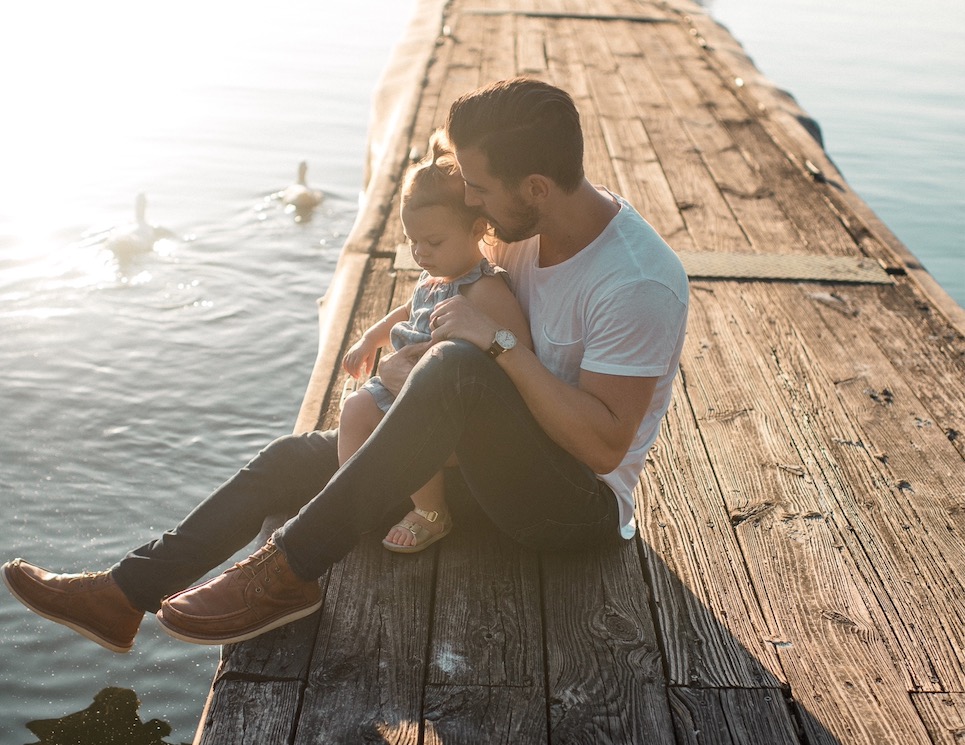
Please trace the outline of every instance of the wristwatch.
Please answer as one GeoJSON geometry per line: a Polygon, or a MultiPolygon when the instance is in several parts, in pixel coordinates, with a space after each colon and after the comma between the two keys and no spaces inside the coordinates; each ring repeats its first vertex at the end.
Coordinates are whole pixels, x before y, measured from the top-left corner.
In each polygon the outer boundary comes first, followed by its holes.
{"type": "Polygon", "coordinates": [[[490,358],[495,359],[501,354],[515,347],[517,339],[514,333],[507,329],[500,329],[495,332],[493,340],[487,352],[490,358]]]}

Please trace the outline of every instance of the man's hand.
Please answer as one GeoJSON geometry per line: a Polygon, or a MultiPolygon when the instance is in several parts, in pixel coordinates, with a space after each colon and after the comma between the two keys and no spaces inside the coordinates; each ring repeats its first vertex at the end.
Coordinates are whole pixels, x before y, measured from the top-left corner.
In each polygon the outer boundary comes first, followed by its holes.
{"type": "Polygon", "coordinates": [[[449,339],[461,339],[471,342],[484,351],[488,349],[495,333],[501,327],[465,297],[458,295],[440,302],[431,313],[430,320],[433,342],[449,339]]]}
{"type": "Polygon", "coordinates": [[[410,344],[404,347],[399,351],[391,355],[385,356],[380,360],[378,373],[384,386],[395,396],[397,396],[415,364],[419,361],[425,352],[432,346],[432,342],[410,344]]]}

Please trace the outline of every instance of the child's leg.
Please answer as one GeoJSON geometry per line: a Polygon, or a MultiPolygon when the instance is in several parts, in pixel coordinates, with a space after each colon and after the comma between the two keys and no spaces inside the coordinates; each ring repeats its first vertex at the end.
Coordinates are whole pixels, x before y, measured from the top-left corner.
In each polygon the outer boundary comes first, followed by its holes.
{"type": "Polygon", "coordinates": [[[391,550],[410,552],[422,550],[446,535],[451,529],[451,523],[444,495],[444,477],[440,471],[410,497],[416,509],[423,511],[425,515],[411,510],[402,521],[390,529],[383,542],[384,546],[391,550]]]}
{"type": "Polygon", "coordinates": [[[340,417],[338,433],[338,455],[339,465],[343,464],[361,447],[384,417],[384,413],[377,405],[375,399],[368,391],[360,390],[353,393],[346,398],[340,417]]]}

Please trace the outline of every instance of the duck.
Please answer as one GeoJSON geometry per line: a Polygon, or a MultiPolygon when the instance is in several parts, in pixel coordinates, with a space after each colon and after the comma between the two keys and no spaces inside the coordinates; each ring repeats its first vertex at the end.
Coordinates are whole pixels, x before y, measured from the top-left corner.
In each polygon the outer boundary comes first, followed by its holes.
{"type": "Polygon", "coordinates": [[[321,192],[310,188],[306,183],[307,161],[301,161],[298,166],[297,181],[284,189],[279,195],[283,202],[299,211],[309,211],[320,204],[323,197],[321,192]]]}
{"type": "Polygon", "coordinates": [[[159,239],[175,237],[171,231],[149,224],[146,219],[146,211],[147,201],[145,193],[139,193],[135,200],[135,219],[134,223],[114,228],[109,232],[105,242],[106,246],[116,254],[127,256],[150,252],[159,239]]]}

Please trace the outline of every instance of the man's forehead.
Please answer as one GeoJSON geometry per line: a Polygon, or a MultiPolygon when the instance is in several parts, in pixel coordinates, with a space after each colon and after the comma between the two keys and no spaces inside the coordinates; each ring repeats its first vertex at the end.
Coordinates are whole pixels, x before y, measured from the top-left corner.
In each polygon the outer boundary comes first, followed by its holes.
{"type": "Polygon", "coordinates": [[[475,180],[483,179],[490,176],[488,169],[488,163],[485,154],[477,148],[469,147],[460,149],[454,148],[454,156],[462,174],[464,180],[470,183],[475,180]]]}

